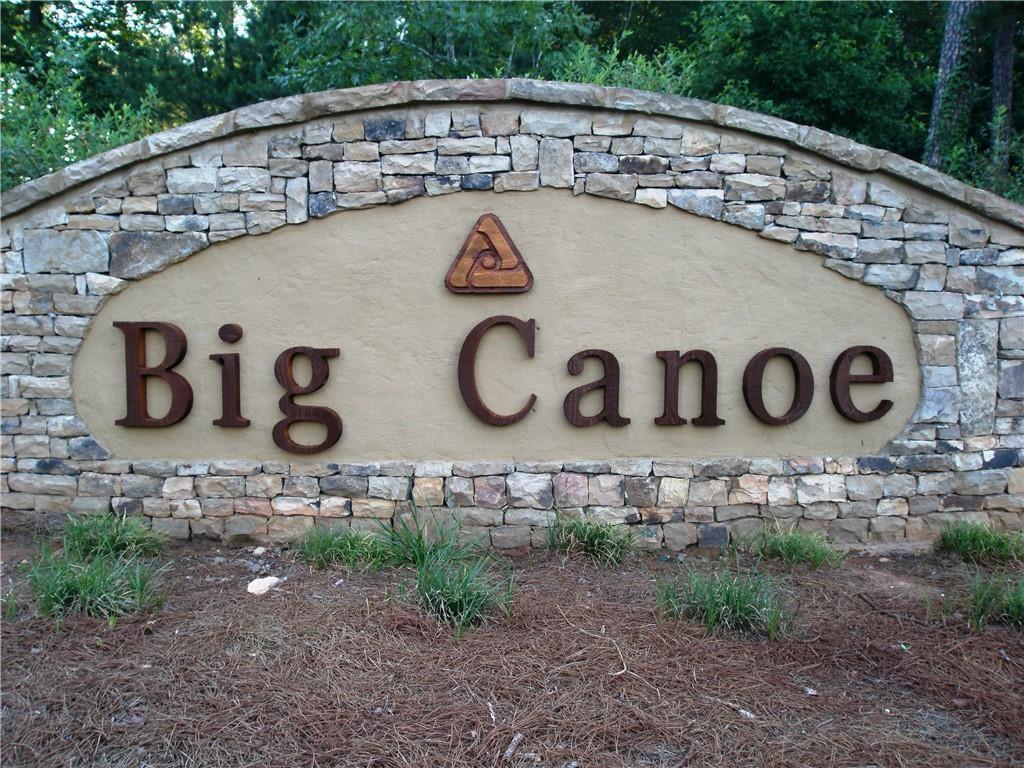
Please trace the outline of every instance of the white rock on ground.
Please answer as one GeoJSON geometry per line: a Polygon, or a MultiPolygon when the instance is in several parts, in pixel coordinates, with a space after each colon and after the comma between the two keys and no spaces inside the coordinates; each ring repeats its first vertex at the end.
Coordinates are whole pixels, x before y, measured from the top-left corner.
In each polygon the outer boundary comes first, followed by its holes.
{"type": "Polygon", "coordinates": [[[247,592],[259,596],[264,595],[284,580],[278,577],[271,576],[252,580],[247,587],[247,592]]]}

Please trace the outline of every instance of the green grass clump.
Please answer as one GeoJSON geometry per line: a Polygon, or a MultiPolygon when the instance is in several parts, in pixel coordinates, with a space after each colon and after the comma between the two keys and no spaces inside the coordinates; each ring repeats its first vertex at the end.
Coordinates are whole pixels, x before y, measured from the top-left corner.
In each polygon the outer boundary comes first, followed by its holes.
{"type": "Polygon", "coordinates": [[[762,558],[780,560],[787,565],[805,564],[814,570],[824,566],[837,566],[842,563],[844,556],[842,552],[830,545],[820,533],[809,533],[795,529],[785,531],[779,529],[772,531],[765,531],[756,536],[749,547],[762,558]]]}
{"type": "Polygon", "coordinates": [[[559,518],[549,530],[549,547],[570,554],[581,553],[586,554],[601,564],[607,566],[618,565],[627,559],[633,551],[635,540],[635,532],[623,525],[615,525],[591,519],[559,518]]]}
{"type": "Polygon", "coordinates": [[[963,560],[976,563],[1000,563],[1015,560],[1024,560],[1024,534],[995,531],[983,524],[964,521],[958,521],[944,527],[936,543],[936,550],[954,552],[963,560]]]}
{"type": "Polygon", "coordinates": [[[419,568],[431,560],[461,561],[467,559],[471,554],[469,545],[459,541],[459,533],[456,527],[436,522],[431,518],[414,513],[396,521],[393,526],[381,525],[381,540],[387,563],[399,567],[409,565],[419,568]]]}
{"type": "Polygon", "coordinates": [[[979,629],[990,623],[1000,623],[1024,629],[1024,575],[1016,576],[1001,575],[985,576],[978,573],[971,584],[968,611],[969,622],[973,628],[979,629]]]}
{"type": "Polygon", "coordinates": [[[428,614],[453,627],[457,635],[499,614],[508,614],[512,602],[512,588],[510,580],[502,582],[489,573],[487,559],[479,559],[467,562],[453,561],[442,555],[430,558],[418,566],[415,590],[417,603],[428,614]]]}
{"type": "Polygon", "coordinates": [[[784,633],[788,623],[787,610],[775,584],[767,577],[756,572],[743,574],[726,570],[719,570],[707,575],[691,571],[683,577],[659,583],[656,594],[657,614],[666,619],[691,618],[702,622],[710,633],[725,630],[749,633],[772,640],[784,633]]]}
{"type": "Polygon", "coordinates": [[[94,517],[71,517],[64,526],[62,538],[64,552],[82,559],[96,557],[125,557],[154,556],[160,554],[166,545],[164,537],[144,527],[140,520],[123,516],[103,515],[94,517]]]}
{"type": "Polygon", "coordinates": [[[28,566],[29,585],[42,615],[59,618],[74,613],[105,618],[113,622],[117,617],[160,607],[165,597],[159,592],[159,578],[161,570],[151,563],[134,558],[102,556],[81,558],[76,552],[66,549],[54,553],[48,546],[44,546],[28,566]]]}
{"type": "Polygon", "coordinates": [[[385,548],[378,537],[350,529],[336,529],[314,528],[297,543],[297,554],[299,559],[317,568],[324,568],[336,565],[351,567],[365,565],[376,568],[384,565],[386,561],[385,548]]]}

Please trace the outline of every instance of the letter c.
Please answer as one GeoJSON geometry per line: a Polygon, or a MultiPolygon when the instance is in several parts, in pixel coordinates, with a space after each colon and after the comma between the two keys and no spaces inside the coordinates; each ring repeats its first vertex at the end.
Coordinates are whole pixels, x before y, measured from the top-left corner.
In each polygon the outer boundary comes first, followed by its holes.
{"type": "Polygon", "coordinates": [[[527,416],[536,401],[536,394],[531,394],[525,405],[514,414],[504,415],[494,412],[483,402],[477,386],[475,367],[479,345],[485,333],[495,326],[508,325],[515,329],[525,344],[528,357],[534,358],[536,324],[534,319],[525,322],[512,316],[499,315],[487,318],[475,326],[467,336],[461,348],[458,363],[458,379],[461,396],[472,414],[491,426],[506,426],[517,422],[527,416]]]}

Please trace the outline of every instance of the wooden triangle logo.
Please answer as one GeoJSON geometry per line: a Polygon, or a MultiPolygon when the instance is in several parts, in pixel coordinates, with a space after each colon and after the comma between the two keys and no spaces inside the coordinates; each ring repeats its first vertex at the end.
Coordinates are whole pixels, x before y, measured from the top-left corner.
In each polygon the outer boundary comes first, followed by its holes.
{"type": "Polygon", "coordinates": [[[457,293],[517,293],[529,291],[533,283],[532,273],[496,214],[486,213],[479,217],[446,275],[445,284],[450,291],[457,293]]]}

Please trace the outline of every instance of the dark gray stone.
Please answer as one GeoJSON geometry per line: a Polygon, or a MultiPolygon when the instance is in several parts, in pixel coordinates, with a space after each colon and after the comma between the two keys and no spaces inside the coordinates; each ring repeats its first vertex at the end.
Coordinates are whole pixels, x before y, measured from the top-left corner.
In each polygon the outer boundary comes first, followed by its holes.
{"type": "Polygon", "coordinates": [[[110,237],[110,265],[109,272],[113,277],[132,279],[141,278],[163,269],[172,264],[182,261],[208,245],[206,236],[196,232],[178,233],[156,232],[115,232],[110,237]]]}
{"type": "Polygon", "coordinates": [[[960,251],[960,264],[971,266],[983,266],[996,265],[999,252],[992,248],[979,248],[977,249],[968,249],[960,251]]]}
{"type": "Polygon", "coordinates": [[[476,173],[465,175],[461,177],[461,188],[468,190],[487,190],[493,188],[493,174],[476,173]]]}
{"type": "Polygon", "coordinates": [[[161,195],[158,200],[158,212],[163,215],[190,215],[194,213],[193,196],[184,194],[180,195],[169,194],[167,195],[161,195]]]}
{"type": "Polygon", "coordinates": [[[365,136],[368,141],[374,141],[378,142],[386,140],[401,139],[405,139],[405,121],[385,118],[377,118],[364,120],[364,124],[365,136]]]}
{"type": "Polygon", "coordinates": [[[103,460],[109,458],[111,454],[104,448],[93,438],[88,436],[71,438],[69,444],[69,450],[72,458],[78,460],[103,460]]]}
{"type": "Polygon", "coordinates": [[[76,475],[79,473],[78,469],[68,462],[61,459],[47,458],[43,459],[39,459],[34,466],[34,472],[44,474],[76,475]]]}
{"type": "Polygon", "coordinates": [[[1014,360],[1010,361],[1001,361],[1000,368],[998,393],[1001,398],[1016,399],[1024,399],[1024,360],[1014,360]]]}
{"type": "Polygon", "coordinates": [[[830,191],[830,187],[828,183],[823,181],[788,181],[786,187],[786,201],[809,202],[824,202],[828,200],[830,191]]]}
{"type": "Polygon", "coordinates": [[[666,158],[650,155],[628,155],[620,158],[618,169],[620,173],[643,174],[654,174],[663,173],[669,166],[669,162],[666,158]]]}
{"type": "Polygon", "coordinates": [[[737,476],[745,474],[749,471],[750,461],[746,460],[733,459],[702,461],[694,463],[694,477],[716,477],[737,476]]]}
{"type": "Polygon", "coordinates": [[[337,202],[334,193],[330,192],[322,192],[309,195],[308,202],[309,212],[310,216],[317,218],[323,217],[337,211],[337,202]]]}
{"type": "Polygon", "coordinates": [[[1017,464],[1017,452],[1013,449],[996,449],[991,456],[984,460],[983,465],[983,469],[993,469],[1013,467],[1017,464]]]}
{"type": "Polygon", "coordinates": [[[698,546],[705,548],[725,548],[729,542],[729,535],[728,526],[721,524],[700,524],[697,529],[698,539],[698,546]]]}
{"type": "Polygon", "coordinates": [[[660,478],[654,477],[627,477],[625,481],[625,502],[627,506],[642,507],[652,507],[656,505],[660,478]]]}
{"type": "Polygon", "coordinates": [[[344,475],[331,475],[320,479],[320,489],[323,494],[344,497],[363,497],[367,495],[368,481],[366,476],[344,475]]]}

